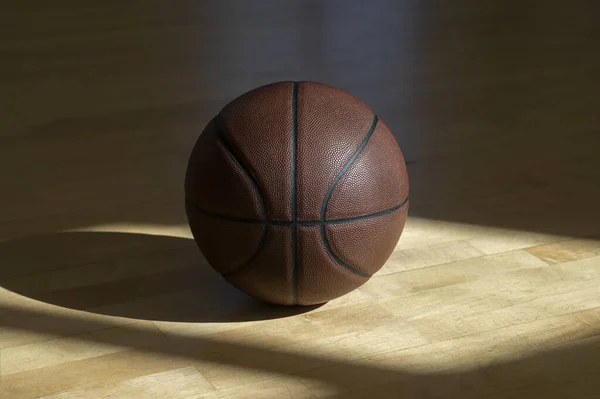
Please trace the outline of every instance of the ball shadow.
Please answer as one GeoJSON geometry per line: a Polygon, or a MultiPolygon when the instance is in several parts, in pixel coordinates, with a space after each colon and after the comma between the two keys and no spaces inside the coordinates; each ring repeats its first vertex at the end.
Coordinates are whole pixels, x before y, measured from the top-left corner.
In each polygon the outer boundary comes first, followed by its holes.
{"type": "Polygon", "coordinates": [[[32,299],[67,308],[106,315],[136,319],[184,322],[225,322],[262,320],[287,317],[307,312],[319,306],[278,306],[265,303],[248,296],[233,287],[208,265],[192,239],[139,234],[87,232],[70,232],[21,238],[0,243],[0,286],[6,289],[32,299]]]}

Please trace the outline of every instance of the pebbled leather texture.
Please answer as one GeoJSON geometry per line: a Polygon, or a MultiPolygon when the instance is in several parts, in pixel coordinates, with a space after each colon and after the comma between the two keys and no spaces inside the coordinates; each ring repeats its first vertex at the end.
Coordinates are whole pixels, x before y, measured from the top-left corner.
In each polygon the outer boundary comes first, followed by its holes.
{"type": "Polygon", "coordinates": [[[388,128],[369,107],[351,95],[329,85],[313,82],[277,82],[254,89],[232,101],[208,124],[192,150],[185,179],[186,211],[194,239],[209,263],[232,284],[248,294],[267,302],[288,305],[309,305],[322,303],[348,293],[365,283],[388,260],[400,237],[407,217],[409,184],[405,162],[399,146],[388,128]]]}
{"type": "Polygon", "coordinates": [[[408,195],[408,185],[404,159],[395,139],[383,122],[380,120],[369,142],[341,178],[333,191],[327,207],[327,219],[334,219],[358,216],[384,211],[398,205],[400,199],[405,199],[408,195]]]}
{"type": "Polygon", "coordinates": [[[264,195],[269,219],[289,220],[291,216],[292,202],[291,188],[292,180],[291,166],[292,150],[291,141],[292,119],[292,101],[293,81],[261,87],[243,95],[226,105],[217,118],[220,123],[223,135],[226,136],[248,170],[256,179],[264,195]]]}
{"type": "Polygon", "coordinates": [[[292,271],[289,266],[291,262],[291,241],[290,228],[286,226],[271,226],[267,232],[262,248],[254,260],[245,267],[236,272],[224,275],[228,281],[241,290],[263,301],[285,305],[292,305],[295,301],[292,289],[293,280],[292,271]]]}
{"type": "Polygon", "coordinates": [[[201,208],[216,213],[237,217],[259,219],[263,217],[261,210],[259,195],[253,187],[252,183],[240,165],[236,162],[234,157],[218,139],[214,121],[211,121],[201,135],[190,157],[186,181],[186,199],[201,208]]]}
{"type": "Polygon", "coordinates": [[[208,215],[200,211],[193,205],[188,202],[185,207],[192,233],[204,256],[210,265],[221,274],[226,274],[241,268],[251,261],[259,249],[264,232],[264,225],[254,223],[242,223],[208,215]],[[235,242],[235,250],[225,250],[226,246],[230,247],[235,242]],[[205,231],[206,227],[210,226],[210,232],[205,231]]]}
{"type": "Polygon", "coordinates": [[[298,283],[298,303],[303,304],[317,304],[326,302],[332,299],[349,293],[366,282],[368,277],[358,275],[339,265],[328,253],[323,242],[319,226],[300,226],[299,231],[299,237],[300,263],[298,283]]]}
{"type": "Polygon", "coordinates": [[[407,207],[405,206],[396,211],[377,217],[373,217],[354,222],[335,224],[330,224],[325,227],[328,242],[334,255],[343,263],[354,268],[359,271],[371,275],[377,272],[390,256],[395,248],[405,224],[407,207]]]}
{"type": "Polygon", "coordinates": [[[340,90],[326,85],[309,82],[304,82],[299,86],[298,115],[298,211],[300,220],[312,220],[319,219],[323,201],[335,177],[362,142],[372,123],[374,115],[370,108],[352,96],[340,90]]]}

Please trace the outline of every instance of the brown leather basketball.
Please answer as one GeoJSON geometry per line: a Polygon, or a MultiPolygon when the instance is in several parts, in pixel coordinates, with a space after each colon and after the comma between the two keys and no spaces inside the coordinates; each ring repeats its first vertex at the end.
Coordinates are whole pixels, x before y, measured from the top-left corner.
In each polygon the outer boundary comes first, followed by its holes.
{"type": "Polygon", "coordinates": [[[408,208],[408,175],[401,150],[387,127],[366,104],[345,92],[325,84],[310,82],[279,82],[256,88],[232,101],[208,124],[192,150],[185,179],[187,217],[195,240],[208,262],[232,284],[248,294],[267,302],[289,305],[294,304],[308,305],[322,303],[350,292],[363,284],[383,266],[396,246],[404,226],[408,208]]]}

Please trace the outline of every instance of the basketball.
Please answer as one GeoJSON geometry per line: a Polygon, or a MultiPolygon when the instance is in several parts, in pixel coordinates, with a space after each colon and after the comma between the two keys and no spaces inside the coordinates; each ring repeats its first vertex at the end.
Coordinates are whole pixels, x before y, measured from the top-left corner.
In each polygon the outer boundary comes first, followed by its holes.
{"type": "Polygon", "coordinates": [[[208,124],[192,149],[185,176],[186,215],[195,241],[208,263],[230,283],[247,294],[266,302],[284,305],[314,305],[326,302],[355,290],[382,268],[396,246],[403,230],[408,212],[408,174],[401,149],[385,123],[364,103],[346,92],[325,84],[305,81],[272,83],[252,90],[231,101],[208,124]]]}

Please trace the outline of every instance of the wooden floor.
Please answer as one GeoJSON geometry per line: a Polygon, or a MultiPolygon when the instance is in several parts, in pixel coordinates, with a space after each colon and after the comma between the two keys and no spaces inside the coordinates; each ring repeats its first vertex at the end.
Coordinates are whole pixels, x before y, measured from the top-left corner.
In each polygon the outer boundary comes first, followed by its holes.
{"type": "Polygon", "coordinates": [[[3,3],[0,19],[0,398],[493,398],[600,398],[600,29],[597,3],[546,1],[205,1],[33,1],[3,3]],[[370,104],[395,133],[409,163],[412,210],[397,249],[380,273],[357,291],[317,308],[285,309],[263,305],[231,288],[206,264],[190,238],[183,207],[183,175],[191,147],[206,123],[228,100],[258,85],[286,79],[323,81],[348,91],[370,104]]]}

